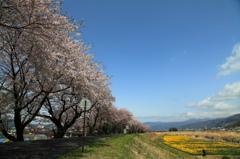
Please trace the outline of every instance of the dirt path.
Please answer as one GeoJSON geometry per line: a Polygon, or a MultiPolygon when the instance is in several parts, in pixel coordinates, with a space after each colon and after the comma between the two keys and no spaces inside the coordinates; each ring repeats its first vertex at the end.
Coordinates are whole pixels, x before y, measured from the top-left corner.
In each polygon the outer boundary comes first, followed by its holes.
{"type": "MultiPolygon", "coordinates": [[[[30,141],[11,143],[1,143],[0,146],[0,159],[52,159],[56,158],[62,154],[66,153],[71,150],[76,148],[81,147],[82,139],[83,138],[69,138],[67,139],[60,139],[44,140],[30,141]]],[[[88,143],[93,142],[102,138],[109,137],[111,136],[109,135],[103,135],[105,136],[100,136],[86,137],[85,139],[85,143],[88,143]]]]}

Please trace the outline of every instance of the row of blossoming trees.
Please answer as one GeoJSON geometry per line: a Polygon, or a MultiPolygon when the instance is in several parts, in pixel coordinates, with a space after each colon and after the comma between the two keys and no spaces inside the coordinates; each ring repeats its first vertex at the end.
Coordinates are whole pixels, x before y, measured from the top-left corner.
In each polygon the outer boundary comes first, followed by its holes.
{"type": "Polygon", "coordinates": [[[83,22],[77,22],[62,13],[60,2],[52,0],[2,0],[0,3],[0,88],[0,124],[2,132],[7,138],[13,141],[24,141],[23,132],[25,127],[37,117],[41,117],[51,121],[55,124],[57,128],[54,132],[55,138],[61,138],[70,127],[77,123],[81,122],[83,112],[78,105],[81,99],[85,97],[92,101],[92,109],[87,114],[87,123],[90,133],[97,129],[103,133],[110,133],[121,132],[125,124],[130,126],[129,132],[144,132],[149,128],[144,126],[139,122],[133,119],[133,115],[125,109],[118,109],[111,104],[115,99],[111,94],[109,87],[111,83],[109,81],[110,77],[106,75],[103,68],[100,64],[93,61],[93,55],[88,53],[91,47],[84,44],[82,40],[78,40],[80,35],[78,32],[83,22]],[[13,118],[16,129],[16,136],[9,134],[2,120],[10,117],[13,118]]]}

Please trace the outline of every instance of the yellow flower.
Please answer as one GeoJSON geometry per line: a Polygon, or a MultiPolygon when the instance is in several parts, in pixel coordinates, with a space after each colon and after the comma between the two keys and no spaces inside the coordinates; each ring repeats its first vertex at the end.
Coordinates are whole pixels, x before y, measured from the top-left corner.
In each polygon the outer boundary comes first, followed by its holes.
{"type": "Polygon", "coordinates": [[[190,153],[191,154],[202,154],[202,150],[205,149],[205,151],[209,154],[220,154],[218,155],[224,154],[230,152],[235,154],[239,154],[240,152],[240,146],[236,145],[234,145],[218,142],[208,141],[193,139],[188,137],[182,136],[164,136],[164,138],[165,144],[166,144],[179,150],[190,153]]]}

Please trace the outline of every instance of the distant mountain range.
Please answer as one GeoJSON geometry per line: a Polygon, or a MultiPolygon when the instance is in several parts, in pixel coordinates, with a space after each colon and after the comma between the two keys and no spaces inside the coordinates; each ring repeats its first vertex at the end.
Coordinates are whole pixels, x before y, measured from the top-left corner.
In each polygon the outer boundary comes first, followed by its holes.
{"type": "Polygon", "coordinates": [[[185,125],[179,128],[183,129],[187,129],[185,128],[192,129],[204,129],[206,125],[207,128],[220,127],[224,127],[226,125],[231,124],[239,120],[240,120],[240,114],[238,114],[225,118],[218,119],[203,121],[205,122],[199,122],[185,125]]]}
{"type": "Polygon", "coordinates": [[[148,125],[151,127],[151,131],[161,130],[165,130],[166,131],[173,127],[180,129],[186,130],[187,129],[204,129],[206,125],[207,128],[220,127],[222,127],[229,124],[233,123],[239,120],[240,120],[240,114],[237,114],[226,118],[210,119],[209,118],[201,119],[191,119],[186,121],[180,122],[144,122],[143,125],[148,125]]]}

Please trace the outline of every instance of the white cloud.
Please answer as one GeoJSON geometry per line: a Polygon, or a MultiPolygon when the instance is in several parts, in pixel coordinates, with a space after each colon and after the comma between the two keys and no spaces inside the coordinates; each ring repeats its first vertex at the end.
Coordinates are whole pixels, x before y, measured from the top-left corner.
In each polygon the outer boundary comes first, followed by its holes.
{"type": "Polygon", "coordinates": [[[239,102],[240,98],[240,82],[237,82],[233,84],[232,85],[228,84],[217,94],[212,96],[212,97],[205,98],[204,100],[194,103],[189,103],[185,106],[189,107],[203,110],[214,111],[227,111],[225,110],[233,111],[240,110],[240,106],[239,102]],[[234,100],[238,101],[234,103],[234,100]]]}
{"type": "Polygon", "coordinates": [[[185,113],[180,114],[183,116],[185,116],[186,119],[197,119],[212,118],[221,118],[228,117],[232,115],[234,115],[240,113],[240,110],[235,111],[227,110],[226,111],[222,111],[208,112],[210,111],[199,113],[189,113],[191,112],[185,113]]]}
{"type": "Polygon", "coordinates": [[[218,101],[225,101],[229,100],[240,99],[240,81],[238,82],[237,82],[233,84],[232,85],[228,84],[224,87],[222,91],[221,91],[216,95],[212,97],[213,100],[218,101]]]}
{"type": "Polygon", "coordinates": [[[226,62],[220,66],[217,67],[221,70],[220,71],[217,76],[217,77],[224,76],[234,73],[238,71],[240,71],[240,43],[236,43],[238,44],[234,45],[232,52],[232,56],[226,58],[226,62]]]}
{"type": "Polygon", "coordinates": [[[240,109],[240,104],[235,103],[233,104],[222,102],[218,102],[208,101],[208,104],[205,104],[205,103],[201,101],[202,102],[192,103],[187,104],[187,107],[191,107],[197,109],[205,110],[210,111],[221,111],[230,110],[230,109],[234,111],[237,109],[240,109]]]}
{"type": "Polygon", "coordinates": [[[198,109],[207,110],[212,110],[217,109],[215,110],[224,109],[228,109],[235,108],[235,106],[231,106],[234,104],[224,103],[230,101],[231,101],[235,100],[240,99],[240,81],[238,82],[231,84],[233,85],[228,84],[218,93],[217,94],[210,97],[208,97],[201,101],[194,103],[189,103],[185,106],[198,109]],[[224,100],[225,102],[223,102],[224,100]]]}
{"type": "Polygon", "coordinates": [[[193,103],[189,103],[185,106],[189,107],[192,107],[198,109],[208,109],[214,106],[215,102],[213,101],[211,97],[207,97],[209,98],[206,98],[203,100],[199,102],[193,103]]]}
{"type": "Polygon", "coordinates": [[[239,108],[240,108],[238,104],[232,104],[221,102],[220,103],[216,103],[212,109],[215,110],[225,110],[223,111],[229,110],[234,111],[239,108]]]}
{"type": "Polygon", "coordinates": [[[227,117],[240,113],[240,109],[234,109],[236,110],[228,109],[224,109],[224,111],[213,111],[215,112],[210,111],[195,113],[197,112],[192,112],[178,113],[168,116],[156,116],[138,117],[134,117],[138,120],[142,122],[178,122],[185,121],[190,119],[194,119],[215,118],[223,118],[227,117]]]}
{"type": "Polygon", "coordinates": [[[225,85],[223,89],[216,94],[210,97],[205,98],[201,101],[193,103],[189,103],[185,106],[192,108],[198,109],[202,111],[198,112],[192,112],[178,113],[168,116],[161,116],[135,117],[142,122],[151,121],[172,122],[176,122],[185,121],[191,119],[215,118],[221,118],[230,116],[236,114],[240,113],[240,81],[232,84],[229,84],[225,85]]]}

